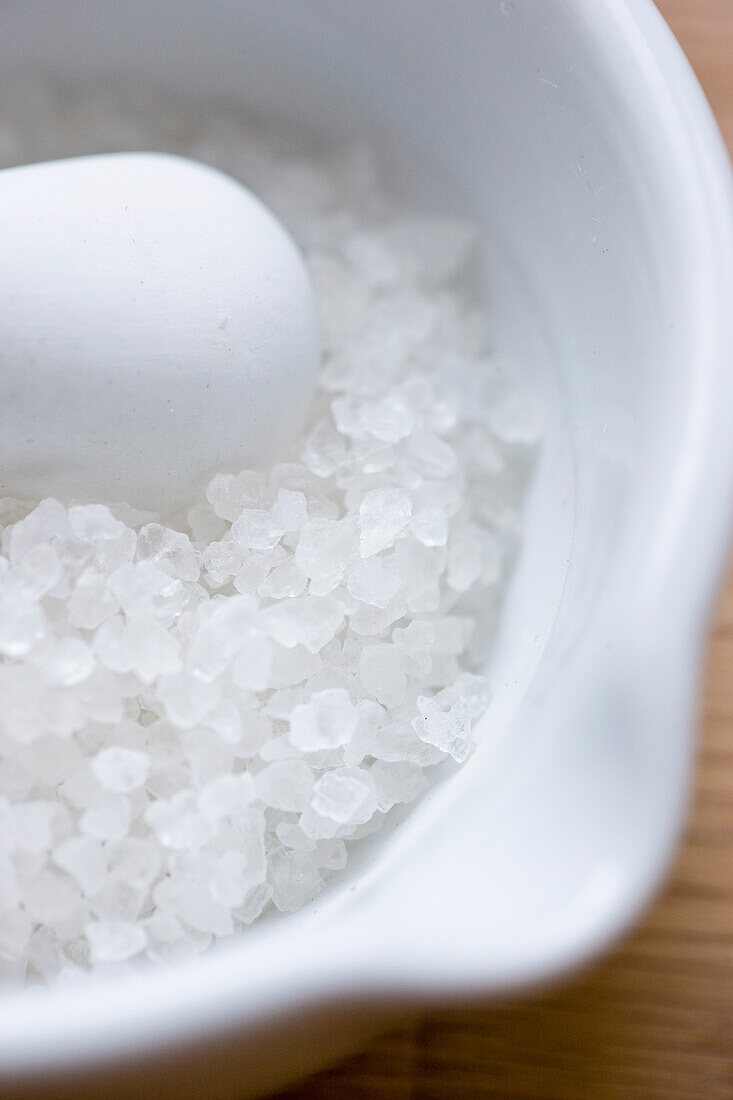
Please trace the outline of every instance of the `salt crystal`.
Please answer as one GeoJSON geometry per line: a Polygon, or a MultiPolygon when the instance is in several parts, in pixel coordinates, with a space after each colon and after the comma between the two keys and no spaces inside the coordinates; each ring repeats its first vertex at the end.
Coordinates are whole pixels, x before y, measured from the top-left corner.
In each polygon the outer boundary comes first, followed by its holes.
{"type": "Polygon", "coordinates": [[[480,535],[475,527],[468,526],[451,533],[448,549],[448,565],[447,582],[450,587],[459,592],[465,592],[480,577],[482,569],[483,542],[480,535]]]}
{"type": "Polygon", "coordinates": [[[39,976],[48,981],[59,975],[63,964],[63,955],[60,943],[56,934],[46,927],[40,927],[31,935],[28,946],[28,963],[39,976]]]}
{"type": "Polygon", "coordinates": [[[266,509],[271,506],[271,499],[266,477],[258,471],[243,471],[238,475],[218,474],[211,481],[207,490],[207,498],[220,518],[233,523],[245,508],[266,509]]]}
{"type": "Polygon", "coordinates": [[[359,545],[361,556],[366,557],[391,547],[408,525],[412,514],[410,495],[400,489],[371,490],[364,497],[359,508],[359,522],[360,534],[359,545]]]}
{"type": "Polygon", "coordinates": [[[256,776],[255,781],[258,797],[267,804],[277,809],[288,811],[302,811],[309,801],[314,782],[312,770],[301,760],[282,760],[271,763],[256,776]]]}
{"type": "Polygon", "coordinates": [[[250,889],[241,905],[236,908],[235,915],[238,920],[247,925],[255,921],[267,907],[272,897],[273,891],[269,883],[264,882],[250,889]]]}
{"type": "Polygon", "coordinates": [[[250,710],[245,710],[241,716],[241,732],[240,737],[233,749],[235,756],[245,759],[254,756],[262,746],[268,741],[272,734],[272,720],[266,715],[250,710]]]}
{"type": "Polygon", "coordinates": [[[243,904],[253,885],[248,873],[248,859],[239,851],[228,851],[218,858],[211,882],[211,893],[216,901],[229,908],[234,908],[243,904]]]}
{"type": "Polygon", "coordinates": [[[160,848],[153,841],[137,837],[129,836],[120,841],[108,842],[105,846],[105,856],[108,862],[110,872],[119,882],[139,891],[146,893],[151,884],[155,881],[160,871],[162,860],[160,848]]]}
{"type": "Polygon", "coordinates": [[[80,683],[89,677],[94,669],[96,661],[87,643],[75,634],[59,640],[55,645],[50,655],[46,657],[43,667],[46,679],[49,683],[66,687],[70,687],[80,683]]]}
{"type": "Polygon", "coordinates": [[[272,648],[270,641],[255,634],[250,634],[242,643],[232,667],[232,681],[240,687],[249,689],[253,691],[262,691],[271,686],[272,648]]]}
{"type": "Polygon", "coordinates": [[[400,578],[383,558],[372,557],[354,562],[349,568],[347,579],[347,589],[355,599],[384,609],[400,588],[400,578]]]}
{"type": "Polygon", "coordinates": [[[79,819],[79,829],[85,834],[99,840],[117,840],[127,835],[130,825],[130,802],[124,795],[108,793],[97,796],[79,819]]]}
{"type": "Polygon", "coordinates": [[[90,949],[90,955],[92,963],[119,963],[131,958],[145,949],[147,937],[143,928],[138,924],[123,922],[93,922],[86,925],[85,933],[90,949]]]}
{"type": "Polygon", "coordinates": [[[127,793],[141,786],[149,776],[151,764],[150,756],[146,753],[117,746],[102,749],[91,761],[92,772],[103,787],[108,790],[121,793],[127,793]]]}
{"type": "Polygon", "coordinates": [[[345,690],[337,688],[318,692],[312,695],[308,702],[295,707],[291,713],[289,737],[290,741],[295,747],[304,752],[331,748],[344,744],[350,740],[358,724],[358,713],[345,690]]]}
{"type": "Polygon", "coordinates": [[[20,657],[32,650],[35,643],[45,636],[47,620],[43,611],[37,604],[24,602],[0,589],[0,653],[8,657],[20,657]]]}
{"type": "Polygon", "coordinates": [[[19,959],[24,956],[31,938],[32,924],[28,916],[23,910],[19,909],[3,914],[0,920],[0,959],[6,960],[19,959]]]}
{"type": "Polygon", "coordinates": [[[401,654],[398,648],[389,644],[367,645],[362,652],[359,662],[359,675],[366,691],[387,707],[395,707],[400,705],[404,698],[407,685],[407,678],[402,668],[401,654]]]}
{"type": "Polygon", "coordinates": [[[207,726],[214,730],[226,743],[233,746],[241,743],[243,726],[241,714],[235,703],[230,700],[222,700],[212,712],[208,714],[206,720],[207,726]]]}
{"type": "Polygon", "coordinates": [[[165,713],[172,723],[182,729],[189,729],[201,722],[214,708],[219,700],[220,690],[217,684],[209,683],[179,671],[178,673],[161,677],[158,686],[158,693],[165,709],[165,713]]]}
{"type": "Polygon", "coordinates": [[[244,548],[230,536],[226,536],[221,540],[210,543],[204,550],[202,556],[202,563],[216,586],[219,585],[228,579],[234,577],[242,567],[244,562],[244,548]]]}
{"type": "Polygon", "coordinates": [[[314,595],[325,595],[331,592],[340,582],[348,562],[356,555],[358,546],[356,532],[352,523],[344,520],[340,521],[314,518],[309,520],[301,531],[295,554],[295,561],[310,580],[310,592],[314,595]]]}
{"type": "Polygon", "coordinates": [[[285,528],[279,520],[270,512],[260,509],[249,509],[242,512],[232,527],[232,533],[237,543],[246,550],[267,550],[275,548],[285,532],[285,528]]]}
{"type": "Polygon", "coordinates": [[[174,915],[197,931],[219,936],[229,935],[234,930],[229,908],[216,901],[209,889],[197,883],[183,879],[164,879],[159,883],[154,892],[156,904],[171,911],[174,915]]]}
{"type": "Polygon", "coordinates": [[[208,544],[222,536],[226,528],[225,522],[217,516],[210,504],[202,503],[196,505],[187,512],[186,520],[194,539],[198,543],[208,544]]]}
{"type": "Polygon", "coordinates": [[[78,904],[80,897],[79,893],[66,875],[54,870],[44,870],[24,884],[24,900],[25,910],[34,922],[40,924],[51,924],[67,917],[78,904]]]}
{"type": "Polygon", "coordinates": [[[376,400],[365,401],[361,407],[359,416],[360,422],[368,434],[383,442],[396,443],[410,436],[415,424],[414,412],[404,395],[398,392],[376,400]]]}
{"type": "Polygon", "coordinates": [[[47,542],[56,536],[70,536],[72,532],[67,511],[60,503],[52,498],[47,498],[40,503],[25,517],[3,532],[3,548],[12,565],[16,565],[32,550],[41,543],[47,542]]]}
{"type": "Polygon", "coordinates": [[[369,772],[358,768],[343,768],[325,773],[315,784],[310,804],[317,814],[342,824],[360,824],[368,820],[376,810],[377,800],[375,783],[369,772]]]}
{"type": "Polygon", "coordinates": [[[175,639],[151,615],[132,615],[123,620],[122,616],[116,615],[103,623],[96,631],[93,642],[93,651],[103,665],[114,672],[133,672],[145,683],[151,683],[159,676],[176,672],[181,663],[180,648],[175,639]]]}
{"type": "Polygon", "coordinates": [[[7,576],[5,586],[11,591],[16,591],[24,598],[32,601],[39,600],[57,586],[62,576],[62,564],[56,549],[48,543],[41,543],[28,552],[23,559],[7,576]]]}
{"type": "Polygon", "coordinates": [[[196,798],[192,791],[184,790],[176,794],[168,801],[161,799],[151,804],[145,812],[145,819],[162,845],[175,850],[195,850],[202,847],[213,835],[214,830],[208,819],[203,815],[198,807],[196,798]]]}
{"type": "Polygon", "coordinates": [[[100,843],[91,837],[77,835],[68,838],[52,852],[52,858],[57,867],[71,875],[76,881],[85,895],[95,894],[104,885],[108,872],[104,851],[100,843]]]}
{"type": "Polygon", "coordinates": [[[320,654],[311,652],[302,645],[296,645],[290,648],[286,648],[281,645],[274,645],[271,673],[271,683],[274,688],[282,688],[298,684],[318,673],[324,665],[320,654]]]}
{"type": "Polygon", "coordinates": [[[312,653],[316,653],[333,638],[342,625],[344,617],[343,605],[337,600],[329,596],[306,595],[288,600],[267,609],[264,617],[271,635],[278,643],[286,648],[302,645],[312,653]]]}
{"type": "Polygon", "coordinates": [[[282,822],[276,826],[275,832],[277,837],[285,847],[294,850],[311,851],[315,849],[315,841],[306,835],[300,827],[289,822],[282,822]]]}
{"type": "Polygon", "coordinates": [[[419,696],[417,700],[419,715],[412,722],[413,727],[421,739],[449,754],[459,762],[464,761],[473,749],[472,721],[486,706],[488,698],[485,682],[481,677],[461,677],[454,686],[431,697],[419,696]]]}
{"type": "Polygon", "coordinates": [[[197,808],[208,822],[216,822],[225,817],[237,817],[256,797],[255,783],[247,772],[235,775],[229,774],[220,775],[206,783],[197,794],[197,808]]]}
{"type": "Polygon", "coordinates": [[[320,870],[334,871],[343,869],[347,862],[347,853],[346,846],[343,840],[339,838],[318,841],[314,846],[313,861],[320,870]]]}
{"type": "Polygon", "coordinates": [[[133,922],[139,919],[147,903],[148,887],[134,885],[123,879],[118,871],[109,873],[102,888],[87,900],[90,915],[104,922],[133,922]]]}
{"type": "Polygon", "coordinates": [[[300,531],[307,520],[307,499],[303,491],[279,488],[276,501],[271,511],[274,520],[278,527],[282,527],[285,532],[300,531]]]}
{"type": "Polygon", "coordinates": [[[423,546],[445,546],[448,538],[448,518],[444,510],[437,503],[426,503],[421,506],[413,518],[411,525],[411,531],[423,546]]]}
{"type": "Polygon", "coordinates": [[[100,504],[90,504],[88,505],[78,505],[70,507],[68,513],[69,520],[73,534],[78,538],[89,541],[113,539],[119,538],[125,531],[125,524],[116,518],[108,507],[100,504]]]}
{"type": "Polygon", "coordinates": [[[13,831],[17,847],[30,852],[42,852],[50,850],[58,836],[61,808],[57,803],[49,800],[31,800],[12,807],[13,831]]]}
{"type": "Polygon", "coordinates": [[[119,602],[108,587],[104,575],[95,568],[87,568],[79,577],[69,599],[68,608],[69,621],[71,625],[93,630],[118,610],[119,602]]]}
{"type": "Polygon", "coordinates": [[[303,449],[302,458],[304,463],[310,471],[320,478],[330,477],[343,464],[347,453],[344,439],[336,430],[329,420],[323,419],[317,423],[310,433],[303,449]]]}
{"type": "Polygon", "coordinates": [[[95,540],[92,544],[94,551],[92,564],[104,574],[110,574],[122,565],[132,562],[135,553],[136,543],[136,532],[124,526],[117,538],[102,538],[95,540]]]}
{"type": "Polygon", "coordinates": [[[125,562],[112,572],[108,579],[107,584],[110,591],[117,599],[121,607],[127,612],[135,611],[141,605],[150,607],[156,597],[164,597],[175,591],[180,582],[175,581],[166,572],[151,561],[142,561],[137,563],[125,562]]]}
{"type": "Polygon", "coordinates": [[[195,788],[231,770],[234,758],[232,747],[226,744],[216,733],[204,728],[194,728],[183,733],[180,737],[180,743],[183,750],[183,756],[188,768],[191,786],[195,788]]]}
{"type": "Polygon", "coordinates": [[[264,598],[280,599],[302,595],[307,585],[309,577],[293,557],[288,557],[284,562],[275,566],[259,584],[256,589],[258,595],[264,598]]]}
{"type": "Polygon", "coordinates": [[[378,760],[370,767],[370,773],[375,782],[378,808],[381,812],[386,812],[398,803],[409,803],[419,796],[426,788],[427,782],[423,769],[417,765],[404,761],[389,763],[378,760]]]}
{"type": "Polygon", "coordinates": [[[298,908],[314,897],[321,889],[323,881],[319,872],[309,855],[303,852],[291,852],[275,851],[271,857],[268,878],[273,891],[273,902],[280,911],[290,911],[298,908]]]}
{"type": "Polygon", "coordinates": [[[151,561],[173,577],[183,581],[194,582],[198,580],[200,572],[199,558],[187,535],[180,532],[171,530],[157,523],[152,523],[143,527],[139,533],[137,543],[137,560],[142,561],[151,561]]]}

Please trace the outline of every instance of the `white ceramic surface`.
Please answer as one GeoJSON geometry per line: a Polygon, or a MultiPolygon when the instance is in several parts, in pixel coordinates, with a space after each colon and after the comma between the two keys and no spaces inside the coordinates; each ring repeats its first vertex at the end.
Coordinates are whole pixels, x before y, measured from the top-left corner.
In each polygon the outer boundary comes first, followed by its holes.
{"type": "Polygon", "coordinates": [[[3,364],[0,373],[0,494],[32,499],[49,495],[86,500],[125,501],[138,507],[168,511],[193,500],[216,470],[238,470],[276,456],[302,426],[312,399],[319,356],[318,324],[314,293],[301,255],[276,218],[246,188],[216,171],[180,157],[127,154],[83,157],[9,169],[0,174],[0,346],[3,364]]]}
{"type": "Polygon", "coordinates": [[[655,889],[675,846],[689,791],[700,656],[728,542],[733,484],[733,340],[729,321],[733,232],[729,167],[713,118],[688,65],[650,0],[313,0],[304,5],[281,0],[127,0],[113,5],[92,0],[1,0],[0,67],[53,65],[69,72],[239,97],[257,107],[307,120],[318,130],[374,133],[423,157],[482,226],[488,302],[498,355],[527,373],[545,411],[546,440],[526,516],[526,538],[489,673],[496,692],[479,750],[463,769],[445,777],[390,836],[376,837],[316,904],[297,914],[265,921],[240,940],[190,966],[87,987],[6,995],[0,1002],[0,1071],[6,1079],[146,1063],[160,1053],[199,1059],[185,1095],[202,1095],[207,1065],[215,1075],[225,1056],[239,1059],[238,1093],[255,1093],[336,1054],[379,1016],[434,999],[465,1000],[541,982],[581,964],[626,928],[655,889]]]}

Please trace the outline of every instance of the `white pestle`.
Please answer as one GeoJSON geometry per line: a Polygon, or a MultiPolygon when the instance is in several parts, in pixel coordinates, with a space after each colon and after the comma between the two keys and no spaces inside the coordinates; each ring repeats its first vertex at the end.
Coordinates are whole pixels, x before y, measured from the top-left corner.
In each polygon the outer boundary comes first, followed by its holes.
{"type": "Polygon", "coordinates": [[[169,512],[194,498],[212,472],[262,464],[283,450],[302,426],[310,405],[320,353],[314,292],[301,255],[276,218],[246,188],[217,171],[182,158],[156,154],[121,154],[85,157],[0,171],[0,494],[32,499],[53,495],[65,500],[123,502],[169,512]]]}

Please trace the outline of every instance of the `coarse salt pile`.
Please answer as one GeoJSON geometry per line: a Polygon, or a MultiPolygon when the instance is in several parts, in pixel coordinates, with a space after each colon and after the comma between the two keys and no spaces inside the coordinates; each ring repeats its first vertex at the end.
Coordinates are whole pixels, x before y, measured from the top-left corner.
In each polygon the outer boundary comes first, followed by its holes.
{"type": "Polygon", "coordinates": [[[379,187],[371,157],[360,147],[309,160],[245,127],[234,112],[156,111],[72,96],[48,118],[37,105],[22,119],[0,118],[0,147],[5,163],[122,145],[186,152],[244,178],[288,223],[306,254],[322,310],[324,357],[316,408],[304,437],[271,469],[218,474],[184,518],[144,515],[124,506],[0,501],[0,974],[43,979],[145,957],[158,961],[203,948],[254,921],[269,906],[291,911],[314,898],[330,873],[345,867],[348,844],[376,828],[394,805],[414,800],[426,788],[426,769],[448,758],[462,762],[473,749],[473,723],[487,705],[486,683],[473,673],[487,653],[506,571],[517,540],[518,509],[536,431],[531,414],[491,365],[482,320],[459,281],[474,249],[471,227],[449,218],[397,214],[379,187]]]}

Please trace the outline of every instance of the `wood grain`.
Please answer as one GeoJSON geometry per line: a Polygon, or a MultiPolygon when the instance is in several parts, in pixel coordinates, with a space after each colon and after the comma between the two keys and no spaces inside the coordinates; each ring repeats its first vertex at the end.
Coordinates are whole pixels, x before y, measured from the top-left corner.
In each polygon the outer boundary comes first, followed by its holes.
{"type": "MultiPolygon", "coordinates": [[[[412,1025],[382,1037],[362,1054],[282,1095],[279,1100],[459,1100],[479,1097],[506,1100],[721,1100],[733,1097],[733,575],[722,603],[709,654],[695,800],[684,843],[667,888],[643,924],[616,953],[581,980],[560,992],[501,1008],[425,1014],[412,1025]]],[[[659,0],[659,5],[694,65],[733,150],[733,0],[659,0]]]]}

